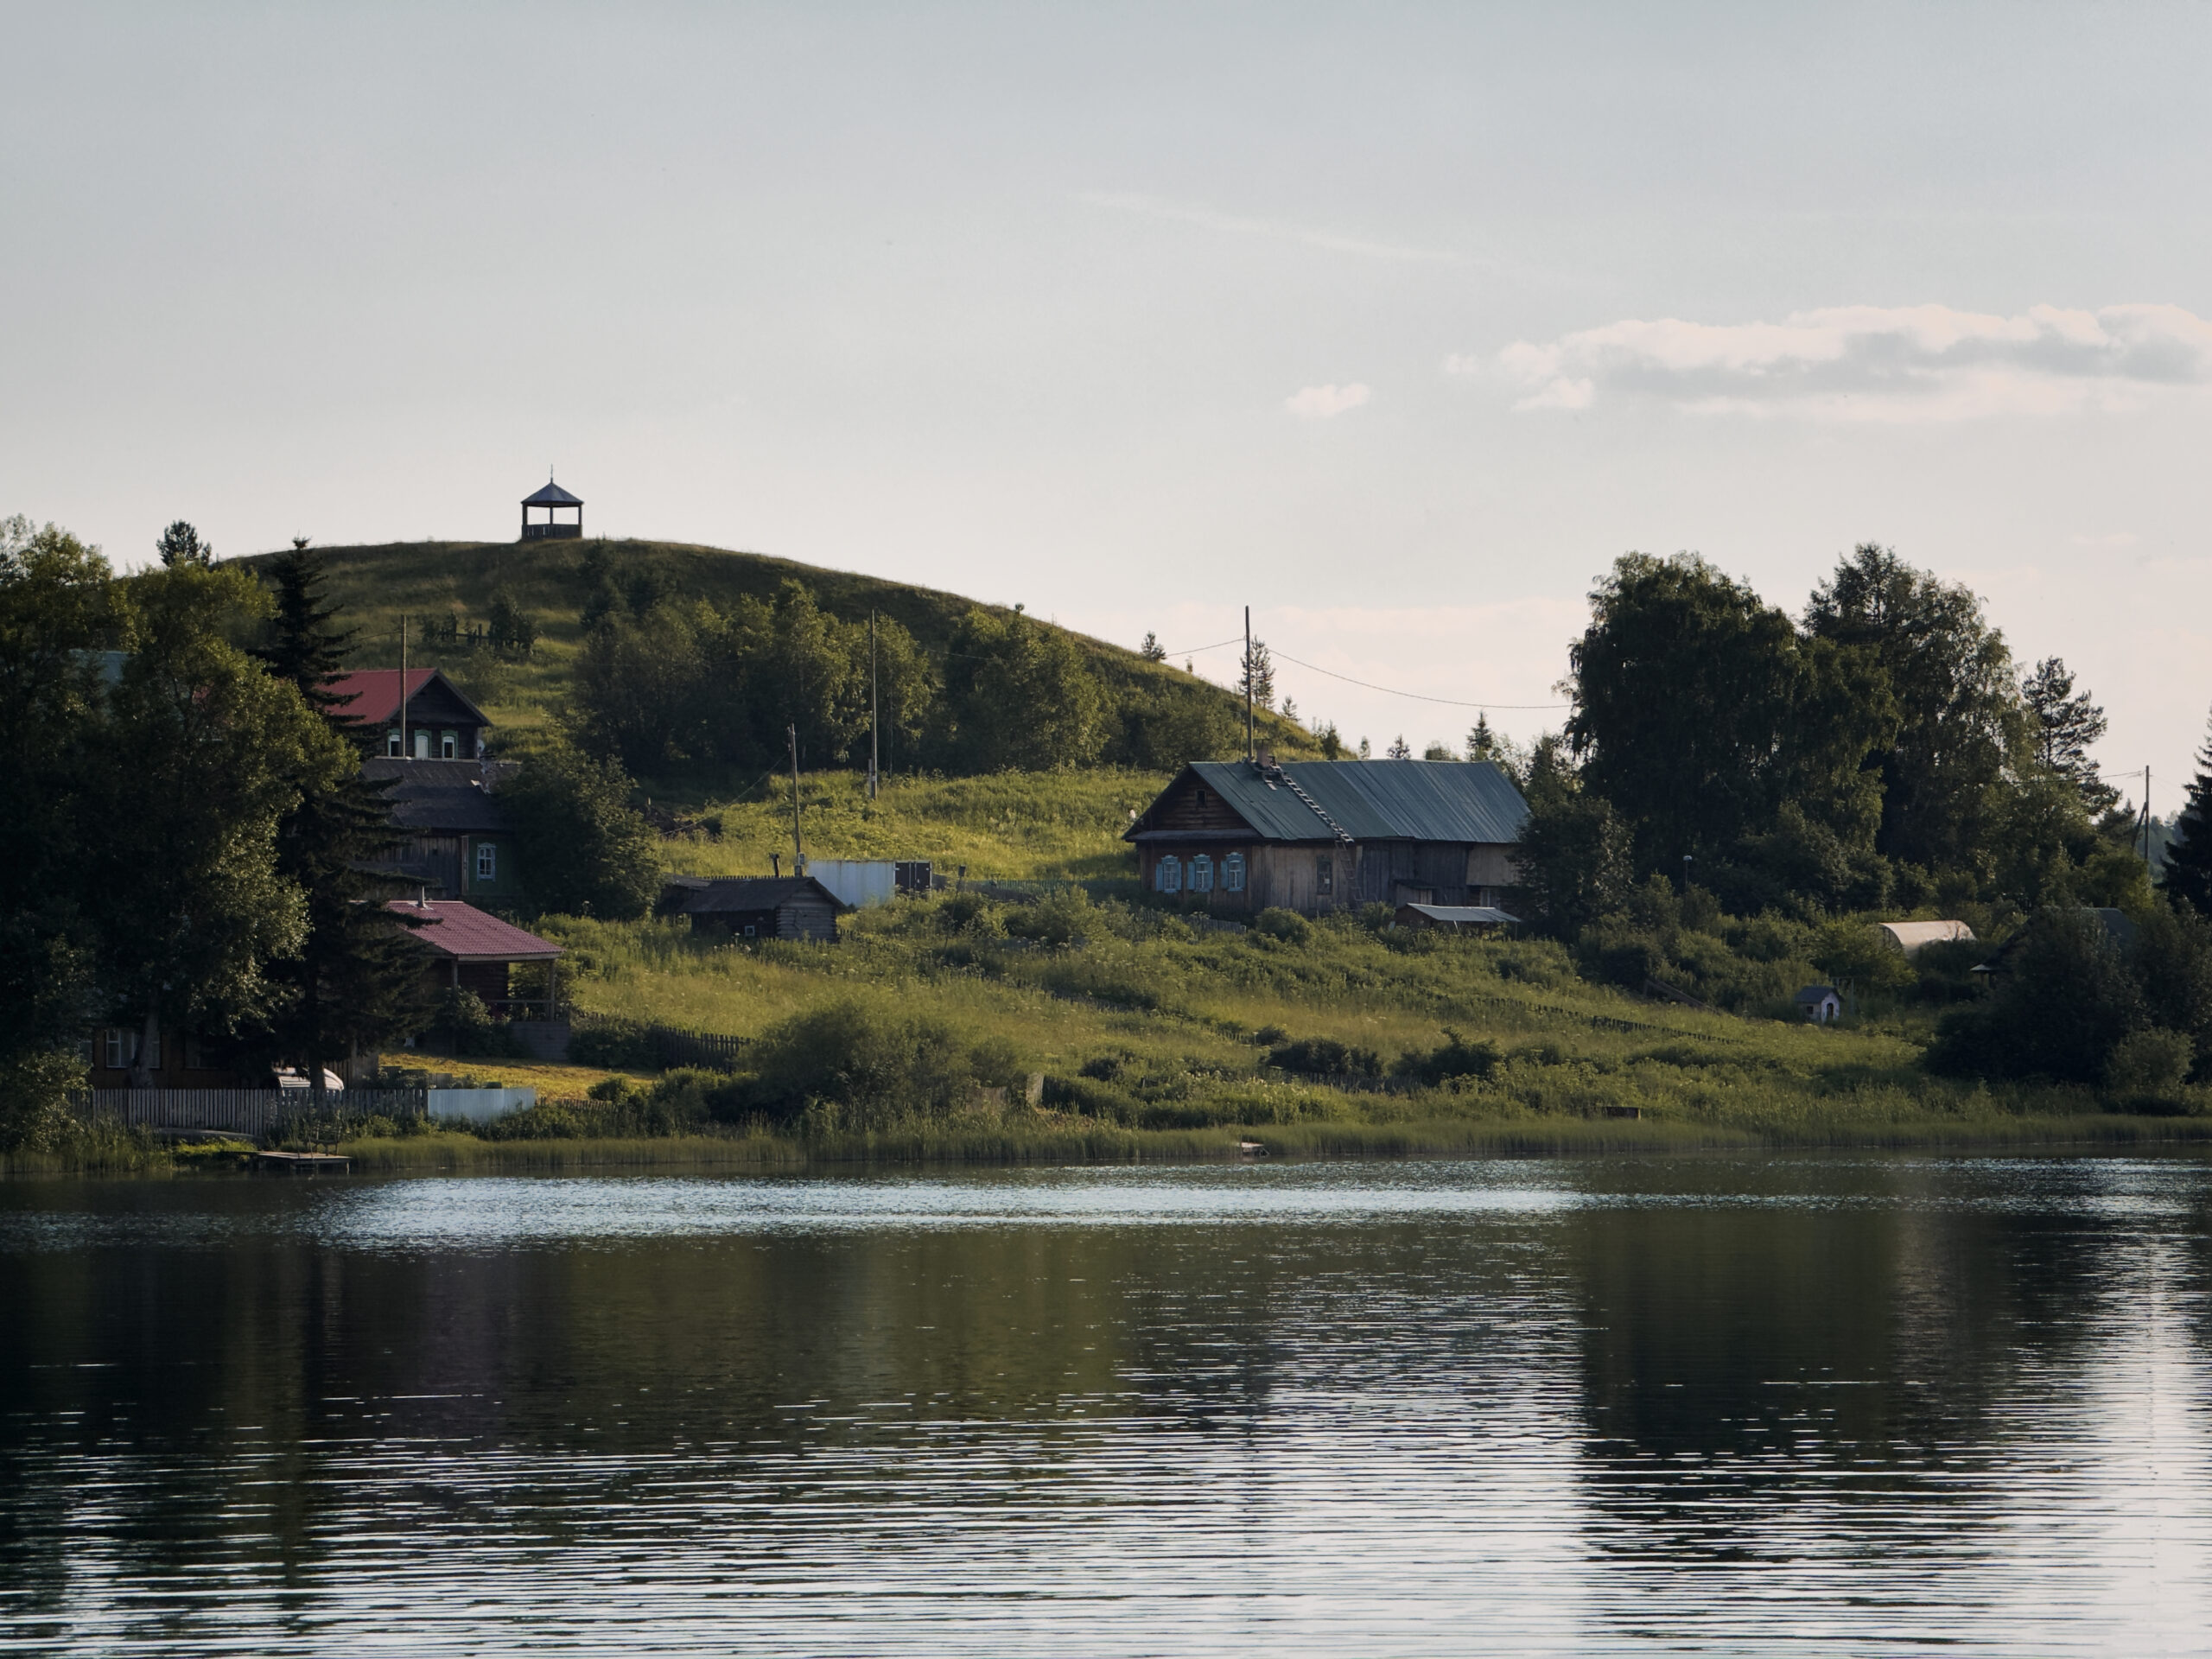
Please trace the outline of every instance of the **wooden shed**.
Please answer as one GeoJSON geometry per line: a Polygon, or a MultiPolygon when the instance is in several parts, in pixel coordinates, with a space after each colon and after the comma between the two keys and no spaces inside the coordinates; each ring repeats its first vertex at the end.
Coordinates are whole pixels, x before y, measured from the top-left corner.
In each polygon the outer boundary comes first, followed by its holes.
{"type": "Polygon", "coordinates": [[[849,907],[812,876],[757,878],[679,878],[671,884],[665,911],[689,917],[694,932],[718,930],[744,938],[810,939],[834,942],[837,939],[837,916],[849,907]]]}
{"type": "Polygon", "coordinates": [[[1493,762],[1377,760],[1274,763],[1264,758],[1255,761],[1192,763],[1183,769],[1124,835],[1137,849],[1141,879],[1147,892],[1214,910],[1253,912],[1276,906],[1309,915],[1369,905],[1493,907],[1516,878],[1512,855],[1529,809],[1509,776],[1493,762]]]}

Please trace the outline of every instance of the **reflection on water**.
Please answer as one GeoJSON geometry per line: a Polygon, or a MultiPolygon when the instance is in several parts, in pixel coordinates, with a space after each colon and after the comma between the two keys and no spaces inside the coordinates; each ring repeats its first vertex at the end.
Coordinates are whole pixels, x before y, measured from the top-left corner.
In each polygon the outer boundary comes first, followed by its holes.
{"type": "Polygon", "coordinates": [[[1695,1159],[1028,1173],[875,1179],[566,1179],[0,1184],[0,1651],[321,1653],[547,1650],[1039,1653],[1901,1652],[2202,1652],[2212,1618],[2212,1452],[2205,1298],[2212,1169],[2194,1160],[1695,1159]]]}

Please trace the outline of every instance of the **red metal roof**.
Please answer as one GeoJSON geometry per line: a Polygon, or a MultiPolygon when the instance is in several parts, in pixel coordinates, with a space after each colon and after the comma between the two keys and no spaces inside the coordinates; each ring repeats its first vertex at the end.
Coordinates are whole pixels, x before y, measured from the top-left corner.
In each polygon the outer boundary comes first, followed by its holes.
{"type": "MultiPolygon", "coordinates": [[[[334,677],[328,685],[329,694],[341,700],[334,709],[340,718],[366,723],[388,722],[398,715],[403,671],[393,668],[359,671],[334,677]]],[[[434,667],[404,671],[406,694],[411,700],[438,671],[434,667]]]]}
{"type": "Polygon", "coordinates": [[[463,960],[545,960],[563,955],[563,948],[462,901],[451,899],[418,900],[389,900],[384,907],[411,925],[414,938],[444,955],[463,960]]]}
{"type": "MultiPolygon", "coordinates": [[[[330,694],[340,700],[333,709],[338,718],[362,724],[386,724],[397,719],[401,702],[402,670],[370,668],[336,676],[327,683],[330,694]]],[[[477,707],[435,667],[405,671],[405,693],[410,705],[419,700],[435,678],[442,694],[453,699],[480,724],[490,723],[477,707]]]]}

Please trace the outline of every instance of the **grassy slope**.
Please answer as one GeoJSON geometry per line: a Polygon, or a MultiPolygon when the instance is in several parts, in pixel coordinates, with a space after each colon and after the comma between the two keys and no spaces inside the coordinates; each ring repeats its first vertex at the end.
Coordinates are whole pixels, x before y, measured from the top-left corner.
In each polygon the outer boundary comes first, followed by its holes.
{"type": "MultiPolygon", "coordinates": [[[[478,702],[510,738],[542,727],[562,705],[582,635],[580,563],[590,546],[604,546],[620,582],[645,571],[671,596],[704,598],[727,607],[744,595],[771,596],[786,579],[804,582],[824,608],[847,620],[862,620],[872,610],[901,623],[931,652],[942,652],[957,622],[979,602],[956,594],[755,554],[680,543],[611,540],[601,543],[418,543],[323,549],[330,594],[358,632],[352,659],[357,666],[397,666],[399,618],[454,613],[481,622],[495,592],[505,587],[538,622],[543,633],[532,661],[499,664],[481,653],[426,658],[411,632],[410,665],[439,665],[478,702]]],[[[1112,644],[1076,635],[1110,687],[1166,677],[1187,684],[1192,677],[1112,644]]],[[[1311,738],[1294,723],[1263,715],[1264,735],[1287,754],[1310,747],[1311,738]]],[[[1217,687],[1226,708],[1235,700],[1217,687]]],[[[251,567],[273,555],[242,561],[251,567]]]]}
{"type": "MultiPolygon", "coordinates": [[[[1894,1033],[1734,1018],[1638,1001],[1573,978],[1550,948],[1433,938],[1408,950],[1352,926],[1320,928],[1302,944],[1207,932],[1116,906],[1097,912],[1081,946],[1046,949],[946,930],[947,907],[905,903],[856,918],[839,946],[728,946],[660,924],[549,923],[572,949],[576,1001],[594,1012],[749,1035],[829,998],[852,997],[1014,1043],[1034,1067],[1062,1077],[1109,1057],[1149,1106],[1150,1130],[1049,1112],[959,1122],[916,1134],[813,1147],[814,1157],[976,1159],[1230,1155],[1247,1135],[1283,1152],[1531,1152],[1766,1144],[1879,1146],[2203,1136],[2212,1122],[2107,1117],[2088,1090],[2019,1088],[1993,1092],[1922,1075],[1916,1044],[1894,1033]],[[1356,1094],[1263,1076],[1258,1030],[1337,1038],[1390,1055],[1433,1046],[1445,1027],[1496,1040],[1510,1058],[1491,1082],[1409,1094],[1356,1094]],[[1606,1120],[1605,1107],[1637,1106],[1640,1122],[1606,1120]]],[[[586,1155],[519,1144],[466,1156],[499,1167],[586,1155]]],[[[377,1156],[397,1163],[443,1155],[398,1142],[377,1156]]],[[[631,1160],[677,1156],[643,1143],[621,1154],[631,1160]]],[[[726,1148],[716,1155],[752,1161],[765,1154],[726,1148]]],[[[541,1072],[531,1079],[551,1098],[559,1086],[541,1072]]]]}

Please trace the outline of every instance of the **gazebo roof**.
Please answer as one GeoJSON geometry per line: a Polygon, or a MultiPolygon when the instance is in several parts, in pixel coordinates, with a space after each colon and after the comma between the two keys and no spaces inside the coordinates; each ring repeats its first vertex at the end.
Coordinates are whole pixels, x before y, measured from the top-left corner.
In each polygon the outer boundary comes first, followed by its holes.
{"type": "Polygon", "coordinates": [[[558,486],[549,479],[548,483],[532,494],[523,499],[521,505],[525,506],[535,505],[548,507],[563,505],[583,505],[582,499],[558,486]]]}

